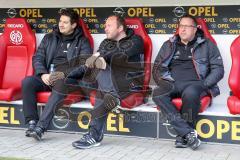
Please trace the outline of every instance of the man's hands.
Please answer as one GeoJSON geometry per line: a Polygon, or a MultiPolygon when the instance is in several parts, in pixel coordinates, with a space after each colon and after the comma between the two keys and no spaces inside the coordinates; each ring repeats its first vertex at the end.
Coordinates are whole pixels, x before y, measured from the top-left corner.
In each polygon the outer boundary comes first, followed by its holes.
{"type": "Polygon", "coordinates": [[[49,86],[50,84],[49,77],[50,79],[50,74],[42,74],[41,77],[42,81],[47,85],[49,86]]]}
{"type": "Polygon", "coordinates": [[[41,77],[42,80],[46,85],[51,86],[49,85],[54,85],[55,82],[60,79],[64,79],[65,77],[64,73],[62,72],[54,72],[50,74],[42,74],[41,77]]]}
{"type": "Polygon", "coordinates": [[[50,86],[51,84],[53,86],[57,80],[64,79],[65,78],[65,74],[63,72],[59,72],[58,71],[51,73],[49,79],[50,86]]]}
{"type": "Polygon", "coordinates": [[[103,57],[100,57],[100,53],[98,52],[95,53],[90,57],[87,59],[85,65],[89,68],[105,69],[106,67],[106,63],[103,57]]]}
{"type": "Polygon", "coordinates": [[[94,68],[95,65],[94,64],[97,58],[100,54],[101,53],[97,52],[95,53],[90,57],[86,60],[85,65],[89,68],[94,68]]]}
{"type": "Polygon", "coordinates": [[[98,57],[96,61],[95,62],[95,68],[100,69],[104,69],[102,70],[106,69],[106,62],[103,57],[98,57]]]}

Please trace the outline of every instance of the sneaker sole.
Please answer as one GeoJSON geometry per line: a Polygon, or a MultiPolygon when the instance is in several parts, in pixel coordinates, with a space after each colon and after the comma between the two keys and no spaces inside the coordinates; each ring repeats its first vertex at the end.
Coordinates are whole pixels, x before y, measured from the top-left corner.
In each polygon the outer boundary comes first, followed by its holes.
{"type": "Polygon", "coordinates": [[[25,134],[26,137],[31,137],[30,134],[25,134]]]}
{"type": "Polygon", "coordinates": [[[26,138],[27,137],[31,137],[31,132],[32,134],[33,130],[26,130],[25,133],[26,138]]]}
{"type": "Polygon", "coordinates": [[[175,143],[175,148],[187,148],[189,146],[185,145],[176,145],[175,143]]]}
{"type": "Polygon", "coordinates": [[[35,140],[40,141],[42,140],[41,137],[40,137],[36,134],[32,133],[34,134],[30,134],[30,137],[33,137],[35,140]]]}
{"type": "Polygon", "coordinates": [[[191,146],[190,146],[192,150],[196,150],[201,144],[201,142],[198,138],[198,143],[191,146]]]}
{"type": "Polygon", "coordinates": [[[97,147],[101,145],[101,143],[96,143],[96,144],[89,146],[83,146],[73,145],[73,147],[80,149],[89,149],[95,147],[97,147]]]}
{"type": "Polygon", "coordinates": [[[32,137],[30,135],[30,131],[29,133],[25,132],[25,136],[28,137],[32,137]]]}

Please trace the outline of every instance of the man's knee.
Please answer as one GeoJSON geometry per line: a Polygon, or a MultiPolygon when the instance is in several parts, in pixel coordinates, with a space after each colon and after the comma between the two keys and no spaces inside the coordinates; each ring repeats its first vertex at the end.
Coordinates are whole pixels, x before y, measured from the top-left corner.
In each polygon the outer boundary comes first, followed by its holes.
{"type": "Polygon", "coordinates": [[[31,76],[24,78],[22,81],[22,88],[23,90],[28,89],[26,90],[33,88],[33,86],[36,86],[34,85],[38,82],[37,81],[33,76],[31,76]]]}
{"type": "Polygon", "coordinates": [[[185,100],[199,100],[200,98],[200,94],[201,94],[197,88],[193,86],[191,86],[187,87],[183,92],[182,95],[182,99],[185,100]]]}
{"type": "Polygon", "coordinates": [[[64,80],[65,79],[60,79],[56,81],[54,85],[52,90],[60,94],[67,94],[67,86],[65,85],[67,85],[64,80]]]}
{"type": "Polygon", "coordinates": [[[158,101],[158,95],[159,97],[158,92],[158,90],[157,92],[158,88],[156,88],[153,90],[152,99],[156,104],[156,101],[158,101]]]}
{"type": "Polygon", "coordinates": [[[50,101],[51,103],[54,102],[58,103],[62,103],[67,95],[57,92],[53,90],[51,93],[51,95],[48,100],[48,104],[50,101]]]}
{"type": "Polygon", "coordinates": [[[153,92],[152,98],[155,103],[157,104],[163,99],[167,97],[168,97],[168,95],[162,94],[161,88],[159,87],[158,87],[154,89],[153,92]]]}

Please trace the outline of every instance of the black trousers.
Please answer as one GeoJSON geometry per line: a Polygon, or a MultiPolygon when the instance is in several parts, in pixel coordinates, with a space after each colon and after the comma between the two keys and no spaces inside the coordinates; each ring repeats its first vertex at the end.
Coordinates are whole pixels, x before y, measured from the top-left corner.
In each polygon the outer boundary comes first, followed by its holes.
{"type": "Polygon", "coordinates": [[[51,88],[44,83],[40,77],[36,76],[30,76],[23,79],[22,83],[22,87],[23,105],[23,111],[25,119],[25,123],[27,123],[31,120],[33,120],[38,121],[39,119],[37,107],[37,98],[36,96],[37,92],[44,91],[51,91],[51,88]]]}
{"type": "Polygon", "coordinates": [[[200,101],[201,97],[207,95],[207,88],[203,85],[201,81],[197,81],[181,82],[177,81],[179,82],[172,83],[173,87],[173,89],[165,94],[161,87],[162,86],[157,87],[153,92],[153,100],[160,108],[163,114],[164,115],[165,115],[169,122],[173,127],[175,129],[179,136],[183,136],[182,137],[188,133],[193,131],[195,127],[196,122],[200,107],[201,106],[200,101]],[[180,112],[178,111],[171,101],[172,101],[172,99],[177,97],[181,97],[182,99],[182,108],[180,112]]]}
{"type": "Polygon", "coordinates": [[[40,77],[36,76],[29,76],[31,77],[26,77],[22,82],[23,105],[23,109],[25,118],[25,122],[27,123],[31,120],[35,120],[38,121],[37,127],[38,126],[39,126],[45,130],[46,130],[48,126],[54,115],[55,111],[57,107],[61,107],[63,105],[64,99],[68,94],[75,91],[79,91],[82,94],[86,95],[91,91],[82,90],[82,88],[78,86],[77,87],[78,82],[77,80],[69,79],[68,78],[66,82],[66,79],[58,80],[52,88],[48,86],[42,81],[40,77]],[[37,108],[37,101],[36,96],[37,92],[42,91],[50,91],[52,90],[51,94],[39,119],[37,108]]]}

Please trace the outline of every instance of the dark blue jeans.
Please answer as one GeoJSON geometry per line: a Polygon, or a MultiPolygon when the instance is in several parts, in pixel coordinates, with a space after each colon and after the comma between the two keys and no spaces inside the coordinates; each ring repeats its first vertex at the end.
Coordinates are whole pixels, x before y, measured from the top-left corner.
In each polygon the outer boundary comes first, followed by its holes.
{"type": "MultiPolygon", "coordinates": [[[[98,83],[98,92],[96,98],[94,109],[98,108],[99,107],[105,107],[103,106],[104,100],[103,102],[104,93],[108,92],[115,96],[119,98],[119,95],[117,94],[111,79],[111,74],[109,66],[107,66],[106,70],[103,70],[99,72],[96,78],[98,83]]],[[[91,121],[89,127],[90,133],[91,131],[96,141],[97,140],[102,136],[100,135],[104,133],[103,132],[106,122],[108,114],[105,115],[104,114],[101,118],[93,119],[91,121]]]]}

